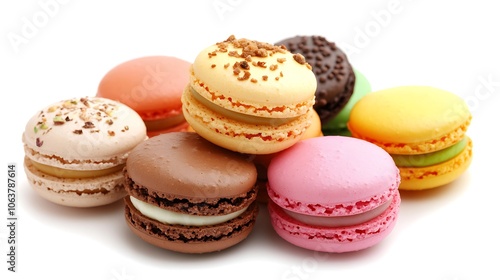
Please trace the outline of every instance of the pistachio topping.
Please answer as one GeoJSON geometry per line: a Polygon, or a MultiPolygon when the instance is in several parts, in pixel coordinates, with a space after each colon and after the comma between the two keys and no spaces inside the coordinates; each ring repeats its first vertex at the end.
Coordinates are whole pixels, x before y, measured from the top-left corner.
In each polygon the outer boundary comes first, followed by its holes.
{"type": "Polygon", "coordinates": [[[54,125],[61,125],[65,123],[65,121],[61,115],[56,115],[53,119],[54,125]]]}
{"type": "MultiPolygon", "coordinates": [[[[36,117],[37,118],[33,128],[33,132],[38,135],[35,143],[37,147],[41,147],[44,143],[44,136],[52,131],[57,127],[64,127],[68,125],[76,125],[77,129],[71,130],[72,134],[77,135],[88,133],[94,134],[99,133],[105,133],[110,136],[116,135],[113,127],[117,118],[117,114],[120,104],[113,101],[102,98],[95,98],[83,97],[73,99],[63,100],[42,110],[36,117]],[[102,130],[104,123],[108,129],[102,130]]],[[[117,128],[118,131],[125,132],[129,130],[129,126],[126,124],[121,128],[117,128]]]]}

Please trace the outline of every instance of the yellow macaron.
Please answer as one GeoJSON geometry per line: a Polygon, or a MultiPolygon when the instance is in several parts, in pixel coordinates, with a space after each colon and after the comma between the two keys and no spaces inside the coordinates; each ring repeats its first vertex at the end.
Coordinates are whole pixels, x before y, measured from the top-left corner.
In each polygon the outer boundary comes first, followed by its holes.
{"type": "Polygon", "coordinates": [[[351,112],[348,127],[353,136],[373,143],[385,149],[393,158],[400,171],[402,180],[400,190],[419,190],[432,188],[444,185],[451,182],[460,176],[470,164],[472,157],[472,141],[466,134],[472,116],[464,100],[451,92],[428,86],[401,86],[373,92],[361,99],[353,108],[351,112]]]}
{"type": "Polygon", "coordinates": [[[239,152],[253,154],[268,154],[278,152],[291,146],[300,140],[302,135],[311,124],[314,115],[312,107],[315,101],[316,79],[311,67],[300,54],[293,54],[283,47],[247,39],[239,39],[231,36],[226,40],[212,45],[202,50],[197,56],[192,64],[189,83],[185,89],[182,98],[184,116],[193,130],[206,139],[222,147],[239,152]]]}

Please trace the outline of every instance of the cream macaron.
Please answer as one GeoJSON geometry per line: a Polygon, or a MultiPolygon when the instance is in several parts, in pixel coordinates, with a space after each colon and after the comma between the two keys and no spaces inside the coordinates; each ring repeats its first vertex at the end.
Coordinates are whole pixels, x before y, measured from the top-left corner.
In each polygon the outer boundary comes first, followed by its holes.
{"type": "Polygon", "coordinates": [[[190,82],[185,89],[182,98],[184,116],[194,131],[206,139],[222,147],[239,152],[253,154],[269,154],[281,151],[298,142],[312,122],[317,82],[311,67],[302,55],[291,53],[284,47],[247,39],[238,39],[231,36],[226,40],[212,45],[202,50],[195,59],[191,67],[190,82]]]}
{"type": "Polygon", "coordinates": [[[22,137],[25,153],[24,167],[29,182],[39,195],[48,200],[57,204],[76,207],[90,207],[108,204],[121,199],[126,193],[123,187],[124,177],[122,171],[129,153],[135,146],[147,138],[145,124],[139,115],[129,107],[118,102],[109,99],[96,97],[84,97],[59,101],[46,107],[34,114],[27,123],[22,137]]]}

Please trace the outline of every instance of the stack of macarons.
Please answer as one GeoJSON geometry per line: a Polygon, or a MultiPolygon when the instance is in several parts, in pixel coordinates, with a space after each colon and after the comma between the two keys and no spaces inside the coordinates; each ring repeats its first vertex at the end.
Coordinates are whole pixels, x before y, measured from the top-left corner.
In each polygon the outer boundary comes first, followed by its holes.
{"type": "Polygon", "coordinates": [[[279,237],[290,243],[309,250],[339,253],[366,249],[380,242],[391,233],[398,219],[401,200],[399,190],[423,190],[448,184],[465,172],[472,159],[472,140],[465,134],[472,118],[464,101],[452,93],[432,87],[406,86],[374,91],[366,77],[351,65],[345,53],[334,43],[321,36],[294,36],[273,44],[232,36],[203,48],[191,63],[173,56],[145,56],[123,62],[107,72],[98,84],[96,96],[70,99],[51,104],[32,116],[23,134],[25,155],[24,166],[29,182],[39,195],[57,204],[76,207],[91,207],[124,201],[124,217],[130,231],[149,244],[172,251],[187,253],[208,253],[227,249],[244,241],[252,233],[259,211],[258,202],[265,202],[271,226],[279,237]]]}
{"type": "MultiPolygon", "coordinates": [[[[301,54],[293,54],[284,48],[261,42],[232,37],[207,47],[201,51],[185,73],[189,79],[183,86],[181,98],[183,115],[189,126],[188,131],[161,133],[154,135],[133,149],[128,159],[124,172],[126,180],[125,217],[131,231],[148,243],[169,250],[186,253],[207,253],[229,248],[243,241],[252,231],[258,213],[257,196],[260,186],[257,182],[258,174],[254,159],[279,152],[292,146],[303,138],[322,136],[321,126],[318,114],[312,108],[315,98],[316,80],[310,66],[301,54]]],[[[143,60],[128,62],[110,71],[103,79],[99,87],[99,95],[108,97],[112,93],[126,93],[130,86],[117,90],[113,84],[119,82],[119,77],[137,76],[138,72],[127,66],[139,63],[152,66],[153,60],[143,60]]],[[[131,99],[125,95],[124,102],[131,99]]]]}

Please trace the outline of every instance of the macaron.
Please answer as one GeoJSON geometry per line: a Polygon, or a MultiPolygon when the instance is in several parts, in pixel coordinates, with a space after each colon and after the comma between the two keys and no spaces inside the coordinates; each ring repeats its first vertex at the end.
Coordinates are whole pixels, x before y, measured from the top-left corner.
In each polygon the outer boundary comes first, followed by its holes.
{"type": "Polygon", "coordinates": [[[364,97],[353,107],[348,124],[349,129],[354,137],[369,141],[385,149],[393,158],[400,170],[402,180],[400,190],[421,190],[433,188],[445,185],[453,181],[466,171],[472,160],[472,142],[466,133],[472,117],[465,101],[460,97],[448,91],[428,86],[399,86],[370,93],[364,97]]]}
{"type": "Polygon", "coordinates": [[[345,53],[333,42],[329,41],[324,36],[306,36],[300,35],[294,37],[288,38],[278,42],[277,45],[283,45],[293,53],[299,53],[303,55],[313,68],[317,81],[316,97],[314,107],[320,116],[321,122],[324,125],[338,114],[347,103],[353,93],[356,78],[351,65],[345,53]]]}
{"type": "Polygon", "coordinates": [[[160,248],[183,253],[209,253],[229,248],[245,240],[252,231],[259,210],[255,201],[258,191],[256,185],[257,172],[255,165],[242,154],[230,151],[215,145],[193,132],[172,132],[153,137],[136,146],[129,156],[124,171],[126,179],[125,187],[129,195],[125,197],[125,218],[130,230],[144,241],[160,248]]]}
{"type": "Polygon", "coordinates": [[[107,72],[102,78],[98,86],[97,92],[97,96],[103,97],[119,101],[130,107],[139,113],[146,125],[148,136],[152,137],[159,134],[175,131],[185,131],[187,127],[187,123],[184,118],[182,111],[181,97],[184,87],[189,83],[189,68],[191,63],[176,57],[168,56],[145,56],[126,61],[116,66],[107,72]]]}
{"type": "Polygon", "coordinates": [[[268,191],[270,199],[268,207],[272,226],[277,234],[286,241],[296,246],[315,251],[338,253],[362,250],[378,244],[391,233],[397,221],[401,199],[398,188],[400,181],[399,171],[389,154],[379,147],[366,141],[350,137],[340,136],[325,136],[302,140],[290,148],[281,152],[271,160],[268,170],[268,191]]]}
{"type": "Polygon", "coordinates": [[[300,140],[302,135],[311,124],[317,82],[311,67],[302,55],[289,52],[286,48],[258,41],[230,36],[224,41],[216,43],[202,50],[195,59],[191,68],[189,85],[185,88],[182,98],[184,116],[194,131],[212,143],[233,151],[250,154],[270,154],[286,149],[300,140]]]}
{"type": "Polygon", "coordinates": [[[82,97],[69,99],[56,102],[42,109],[34,114],[27,123],[22,138],[25,153],[24,167],[29,183],[39,195],[48,200],[57,204],[75,207],[89,207],[105,205],[121,199],[126,195],[123,185],[125,180],[122,171],[129,153],[133,148],[147,138],[145,125],[140,116],[129,107],[113,100],[97,97],[82,97]]]}
{"type": "Polygon", "coordinates": [[[336,116],[322,126],[323,134],[328,135],[334,135],[351,136],[351,134],[347,127],[347,124],[349,119],[350,113],[354,105],[363,97],[372,91],[371,85],[369,81],[364,74],[355,68],[353,70],[356,77],[355,80],[354,90],[352,95],[347,103],[340,111],[336,116]]]}

